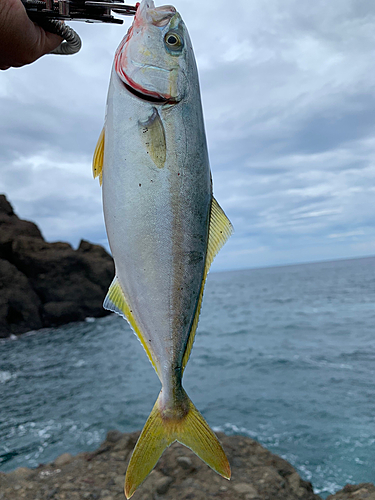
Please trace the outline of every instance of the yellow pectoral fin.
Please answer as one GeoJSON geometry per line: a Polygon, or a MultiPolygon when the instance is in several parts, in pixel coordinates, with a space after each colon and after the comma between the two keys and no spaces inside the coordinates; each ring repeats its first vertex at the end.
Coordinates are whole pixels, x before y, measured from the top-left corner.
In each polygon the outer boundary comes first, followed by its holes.
{"type": "Polygon", "coordinates": [[[139,122],[139,126],[140,136],[146,151],[150,156],[153,161],[158,168],[163,168],[166,160],[166,142],[164,126],[156,108],[153,108],[153,112],[150,118],[144,122],[139,122]]]}
{"type": "Polygon", "coordinates": [[[218,203],[215,198],[212,198],[209,227],[209,233],[206,257],[205,269],[195,315],[192,326],[183,360],[182,368],[184,370],[190,356],[191,350],[193,345],[199,318],[206,279],[211,265],[216,255],[231,235],[233,231],[233,226],[218,203]]]}
{"type": "Polygon", "coordinates": [[[117,277],[116,275],[110,287],[104,301],[103,306],[106,309],[116,313],[126,319],[139,339],[147,354],[157,374],[159,375],[157,366],[154,360],[153,354],[148,344],[145,340],[144,336],[135,319],[132,311],[127,301],[117,277]]]}
{"type": "Polygon", "coordinates": [[[103,128],[100,135],[94,152],[92,168],[93,170],[93,176],[95,179],[98,175],[99,177],[99,181],[101,186],[102,184],[102,173],[104,154],[104,141],[105,137],[104,126],[103,128]]]}

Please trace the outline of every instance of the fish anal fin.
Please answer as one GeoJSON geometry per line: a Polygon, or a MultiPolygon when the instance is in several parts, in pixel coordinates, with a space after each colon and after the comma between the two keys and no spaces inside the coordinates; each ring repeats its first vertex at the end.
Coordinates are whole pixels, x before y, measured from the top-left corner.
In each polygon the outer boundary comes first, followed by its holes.
{"type": "Polygon", "coordinates": [[[208,273],[211,265],[216,255],[231,235],[233,231],[233,226],[218,203],[215,198],[212,198],[209,226],[209,232],[207,249],[204,273],[196,310],[185,352],[183,359],[182,368],[184,370],[189,359],[192,348],[199,319],[203,296],[204,288],[208,273]]]}
{"type": "Polygon", "coordinates": [[[152,352],[149,345],[145,340],[144,336],[136,320],[124,294],[117,276],[116,275],[109,288],[108,292],[105,298],[103,305],[104,308],[118,314],[128,321],[129,324],[139,339],[149,358],[157,374],[159,375],[157,366],[154,360],[152,352]]]}
{"type": "Polygon", "coordinates": [[[230,466],[224,451],[216,436],[203,417],[183,390],[184,402],[187,408],[182,418],[165,418],[161,412],[160,394],[136,444],[127,469],[125,480],[125,496],[129,499],[146,478],[155,466],[165,449],[170,446],[173,442],[177,441],[191,449],[201,459],[216,472],[229,480],[231,473],[230,466]]]}
{"type": "Polygon", "coordinates": [[[94,152],[92,168],[93,170],[93,177],[95,178],[99,176],[99,182],[101,186],[102,184],[102,172],[104,156],[104,141],[105,137],[104,126],[101,132],[94,152]]]}

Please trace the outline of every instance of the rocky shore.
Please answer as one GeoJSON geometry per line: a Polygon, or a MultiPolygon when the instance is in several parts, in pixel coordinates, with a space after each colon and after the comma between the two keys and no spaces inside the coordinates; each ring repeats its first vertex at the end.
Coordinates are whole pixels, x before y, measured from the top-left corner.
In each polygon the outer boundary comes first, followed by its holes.
{"type": "Polygon", "coordinates": [[[46,327],[59,325],[73,321],[83,320],[87,317],[99,317],[107,314],[102,305],[107,289],[114,275],[114,264],[111,256],[101,247],[82,240],[77,250],[73,249],[70,244],[61,242],[49,243],[45,241],[39,229],[34,223],[20,219],[14,212],[12,207],[4,195],[0,195],[0,338],[46,327]]]}
{"type": "MultiPolygon", "coordinates": [[[[134,500],[204,500],[208,499],[229,500],[322,500],[313,491],[311,483],[304,481],[289,463],[268,451],[255,441],[247,437],[218,434],[232,467],[232,478],[230,482],[216,474],[186,448],[176,443],[164,453],[155,469],[133,496],[134,500]]],[[[50,464],[40,465],[37,469],[19,468],[9,473],[0,473],[0,500],[85,500],[124,500],[123,486],[126,467],[139,433],[123,434],[117,431],[109,431],[106,439],[96,451],[89,453],[81,453],[74,457],[67,453],[63,454],[50,464]]],[[[348,485],[342,490],[334,495],[329,496],[327,500],[375,500],[375,486],[369,483],[357,485],[348,485]]]]}

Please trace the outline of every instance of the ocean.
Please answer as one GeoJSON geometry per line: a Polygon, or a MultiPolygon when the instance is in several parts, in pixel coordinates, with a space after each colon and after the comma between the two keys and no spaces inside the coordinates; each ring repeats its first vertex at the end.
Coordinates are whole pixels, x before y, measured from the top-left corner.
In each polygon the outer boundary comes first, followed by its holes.
{"type": "MultiPolygon", "coordinates": [[[[201,316],[193,351],[184,376],[184,386],[194,403],[215,430],[250,436],[294,465],[303,478],[312,482],[315,492],[325,497],[343,487],[346,483],[375,482],[375,258],[359,259],[209,274],[201,316]]],[[[160,390],[160,384],[140,343],[122,318],[112,315],[107,317],[29,333],[18,338],[0,341],[0,471],[9,471],[21,466],[33,467],[52,460],[64,452],[76,453],[97,448],[109,429],[132,431],[142,428],[160,390]]]]}

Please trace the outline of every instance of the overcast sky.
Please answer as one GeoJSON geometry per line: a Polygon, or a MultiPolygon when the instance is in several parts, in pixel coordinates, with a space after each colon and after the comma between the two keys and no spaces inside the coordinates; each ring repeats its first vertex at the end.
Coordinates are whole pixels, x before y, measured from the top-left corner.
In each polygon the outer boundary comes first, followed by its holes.
{"type": "MultiPolygon", "coordinates": [[[[369,255],[375,254],[375,3],[364,0],[267,0],[240,0],[233,2],[218,0],[179,0],[175,4],[190,32],[198,64],[215,195],[234,225],[236,231],[215,260],[213,270],[234,269],[369,255]]],[[[82,37],[84,48],[75,56],[47,56],[29,66],[0,73],[0,191],[6,194],[20,217],[37,222],[47,240],[66,240],[77,246],[81,238],[107,245],[101,205],[101,190],[91,174],[91,159],[103,122],[107,89],[114,52],[132,20],[126,17],[124,26],[70,23],[82,37]]]]}

